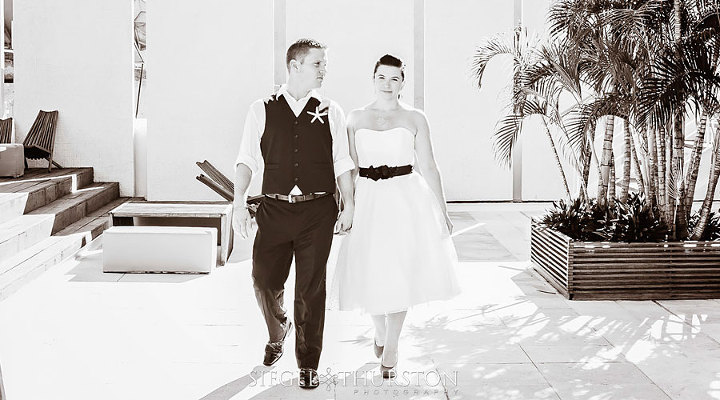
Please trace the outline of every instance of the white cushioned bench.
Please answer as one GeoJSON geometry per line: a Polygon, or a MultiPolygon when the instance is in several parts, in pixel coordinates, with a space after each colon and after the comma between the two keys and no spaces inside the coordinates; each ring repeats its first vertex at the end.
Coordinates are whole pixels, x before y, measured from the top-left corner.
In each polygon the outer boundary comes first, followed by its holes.
{"type": "Polygon", "coordinates": [[[137,226],[114,226],[104,231],[102,243],[103,249],[103,272],[168,272],[209,273],[216,264],[217,252],[217,228],[195,227],[137,226]]]}

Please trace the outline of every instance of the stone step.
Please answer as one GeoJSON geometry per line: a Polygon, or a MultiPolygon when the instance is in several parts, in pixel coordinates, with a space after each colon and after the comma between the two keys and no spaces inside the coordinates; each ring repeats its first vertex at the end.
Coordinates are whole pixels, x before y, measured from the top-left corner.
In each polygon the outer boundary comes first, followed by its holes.
{"type": "Polygon", "coordinates": [[[0,263],[0,300],[4,299],[24,285],[55,265],[70,257],[82,247],[84,242],[83,234],[77,234],[66,236],[51,236],[29,248],[0,263]]]}
{"type": "Polygon", "coordinates": [[[100,235],[103,231],[111,226],[109,211],[134,198],[124,197],[115,200],[94,211],[87,216],[68,226],[54,235],[63,236],[79,233],[86,234],[86,241],[88,242],[100,235]]]}
{"type": "Polygon", "coordinates": [[[56,169],[49,173],[44,169],[30,169],[23,177],[17,178],[0,178],[0,193],[23,193],[27,194],[24,212],[28,213],[36,209],[44,206],[59,198],[71,193],[74,189],[87,187],[88,185],[92,184],[94,173],[92,168],[71,168],[69,169],[56,169]]]}
{"type": "Polygon", "coordinates": [[[0,224],[2,224],[23,215],[26,202],[28,196],[24,193],[0,193],[0,224]]]}
{"type": "Polygon", "coordinates": [[[24,213],[28,213],[38,208],[49,204],[58,198],[68,194],[72,192],[73,181],[71,177],[60,177],[56,178],[52,178],[32,180],[26,180],[9,183],[0,183],[0,192],[7,193],[25,193],[27,197],[24,209],[24,213]]]}
{"type": "Polygon", "coordinates": [[[54,215],[23,215],[0,225],[0,262],[10,258],[23,250],[32,246],[50,236],[54,221],[54,215]]]}
{"type": "Polygon", "coordinates": [[[94,171],[92,167],[77,167],[73,168],[63,168],[61,169],[55,168],[49,173],[46,168],[30,168],[25,170],[25,174],[21,177],[17,178],[9,178],[11,177],[0,178],[0,184],[11,182],[55,178],[70,177],[76,180],[76,188],[81,188],[92,183],[94,179],[94,171]]]}
{"type": "Polygon", "coordinates": [[[30,215],[55,215],[52,231],[53,235],[66,227],[86,217],[94,211],[99,209],[110,202],[119,198],[119,185],[116,181],[107,183],[94,183],[56,200],[49,204],[32,211],[30,215]]]}

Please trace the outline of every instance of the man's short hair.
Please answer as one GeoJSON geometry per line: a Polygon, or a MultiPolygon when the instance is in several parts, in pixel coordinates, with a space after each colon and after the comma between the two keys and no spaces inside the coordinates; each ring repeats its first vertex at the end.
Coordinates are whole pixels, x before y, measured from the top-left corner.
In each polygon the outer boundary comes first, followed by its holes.
{"type": "Polygon", "coordinates": [[[286,65],[289,69],[289,62],[294,59],[300,62],[302,62],[305,56],[306,56],[310,49],[325,49],[328,47],[326,45],[315,40],[311,39],[299,39],[290,46],[287,51],[286,56],[286,65]]]}

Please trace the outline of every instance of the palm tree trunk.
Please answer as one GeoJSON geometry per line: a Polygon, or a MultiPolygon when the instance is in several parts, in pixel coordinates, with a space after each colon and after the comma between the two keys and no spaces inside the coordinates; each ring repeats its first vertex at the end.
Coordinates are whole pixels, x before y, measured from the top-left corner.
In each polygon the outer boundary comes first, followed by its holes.
{"type": "Polygon", "coordinates": [[[584,147],[582,165],[582,174],[581,178],[587,187],[589,179],[590,168],[592,153],[591,147],[592,145],[592,141],[588,141],[584,147]]]}
{"type": "Polygon", "coordinates": [[[623,119],[624,144],[623,165],[623,178],[622,176],[619,199],[624,204],[627,200],[631,175],[631,160],[632,148],[631,142],[632,142],[628,119],[623,119]]]}
{"type": "Polygon", "coordinates": [[[594,142],[595,130],[595,124],[593,123],[585,139],[586,143],[583,147],[582,158],[582,169],[581,182],[584,189],[584,195],[588,201],[589,197],[587,193],[587,187],[589,179],[590,167],[592,159],[594,142]]]}
{"type": "Polygon", "coordinates": [[[608,193],[608,203],[611,207],[615,204],[616,192],[616,183],[615,185],[616,175],[614,155],[611,151],[610,168],[609,174],[608,193]]]}
{"type": "Polygon", "coordinates": [[[703,202],[699,213],[700,217],[691,236],[691,240],[699,240],[702,236],[709,220],[710,211],[713,201],[716,188],[720,174],[720,126],[716,129],[714,146],[712,158],[712,169],[705,198],[703,202]]]}
{"type": "Polygon", "coordinates": [[[677,197],[674,203],[676,207],[676,239],[681,240],[686,239],[688,234],[687,219],[684,200],[685,192],[685,181],[683,173],[684,165],[684,141],[683,123],[684,117],[682,112],[678,112],[675,116],[674,123],[674,140],[672,164],[673,174],[680,182],[675,182],[678,188],[677,197]]]}
{"type": "Polygon", "coordinates": [[[676,223],[675,222],[675,203],[677,188],[677,183],[673,174],[673,138],[672,134],[668,135],[664,130],[665,140],[665,159],[666,163],[665,167],[666,197],[665,210],[666,220],[670,228],[674,239],[676,223]]]}
{"type": "Polygon", "coordinates": [[[649,161],[650,157],[649,153],[648,134],[646,127],[643,124],[637,132],[636,137],[631,136],[632,141],[633,155],[634,161],[639,168],[639,182],[643,193],[648,202],[652,203],[653,201],[651,194],[652,184],[652,179],[650,165],[649,161]]]}
{"type": "MultiPolygon", "coordinates": [[[[687,238],[687,219],[684,200],[685,184],[682,172],[684,165],[684,144],[683,121],[685,104],[677,104],[674,119],[674,154],[672,160],[672,173],[681,181],[676,183],[677,189],[677,199],[674,199],[673,204],[676,209],[676,213],[673,220],[674,223],[672,227],[676,239],[681,240],[687,238]]],[[[677,45],[682,41],[682,17],[681,13],[683,5],[683,0],[674,0],[674,38],[677,45]]],[[[679,46],[677,51],[678,59],[680,59],[679,46]]]]}
{"type": "Polygon", "coordinates": [[[648,129],[645,126],[645,131],[648,136],[648,150],[649,154],[648,161],[648,184],[649,188],[648,193],[651,205],[657,205],[658,203],[657,194],[659,182],[658,181],[658,167],[657,146],[655,133],[653,129],[648,129]]]}
{"type": "Polygon", "coordinates": [[[572,196],[567,181],[566,175],[565,173],[559,156],[549,128],[544,116],[542,119],[545,129],[547,135],[550,142],[551,146],[555,159],[557,165],[569,200],[572,196]]]}
{"type": "Polygon", "coordinates": [[[665,222],[669,224],[667,220],[667,190],[666,183],[665,160],[666,147],[665,144],[665,131],[661,129],[656,132],[657,142],[657,174],[659,183],[658,204],[665,222]]]}
{"type": "Polygon", "coordinates": [[[648,194],[643,176],[643,171],[637,154],[636,147],[632,138],[632,135],[630,135],[630,145],[633,159],[637,173],[638,183],[639,187],[639,191],[647,196],[648,194]]]}
{"type": "Polygon", "coordinates": [[[707,127],[707,115],[703,109],[698,128],[692,155],[691,156],[690,163],[687,176],[686,175],[687,188],[684,199],[686,215],[688,219],[691,213],[694,197],[694,193],[701,161],[704,139],[707,127]]]}
{"type": "Polygon", "coordinates": [[[608,199],[612,199],[612,197],[608,196],[608,190],[610,179],[610,171],[612,156],[612,146],[614,127],[614,115],[607,115],[605,122],[605,132],[603,144],[603,149],[600,168],[601,170],[601,175],[599,181],[597,201],[601,204],[605,204],[608,199]]]}
{"type": "Polygon", "coordinates": [[[590,166],[593,160],[593,156],[595,156],[594,160],[597,165],[597,158],[594,151],[594,146],[596,123],[592,122],[589,134],[589,138],[586,149],[587,151],[587,155],[586,164],[584,164],[583,178],[586,187],[589,181],[590,166]]]}

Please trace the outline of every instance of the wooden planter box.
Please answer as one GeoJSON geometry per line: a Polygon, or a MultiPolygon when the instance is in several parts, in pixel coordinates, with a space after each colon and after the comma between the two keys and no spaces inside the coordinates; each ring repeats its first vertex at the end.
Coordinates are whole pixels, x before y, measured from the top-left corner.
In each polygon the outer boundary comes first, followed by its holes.
{"type": "Polygon", "coordinates": [[[569,300],[608,300],[697,299],[720,298],[720,241],[699,241],[643,243],[578,242],[559,232],[544,227],[533,220],[531,228],[531,257],[535,270],[569,300]]]}

